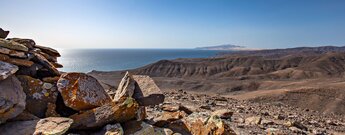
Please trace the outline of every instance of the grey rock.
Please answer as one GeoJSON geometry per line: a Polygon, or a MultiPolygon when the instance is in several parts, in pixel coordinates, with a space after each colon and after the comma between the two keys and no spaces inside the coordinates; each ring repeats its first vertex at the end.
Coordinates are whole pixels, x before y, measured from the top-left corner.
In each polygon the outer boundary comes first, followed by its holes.
{"type": "Polygon", "coordinates": [[[1,61],[0,62],[0,80],[3,80],[7,78],[13,74],[17,72],[18,68],[18,67],[9,63],[8,63],[1,61]]]}

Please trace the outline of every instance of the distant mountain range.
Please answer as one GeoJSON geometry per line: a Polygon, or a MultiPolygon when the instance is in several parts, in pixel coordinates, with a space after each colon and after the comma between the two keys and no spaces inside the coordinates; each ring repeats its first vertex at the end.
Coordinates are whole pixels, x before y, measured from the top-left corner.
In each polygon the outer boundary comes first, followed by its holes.
{"type": "Polygon", "coordinates": [[[248,48],[244,46],[233,45],[229,44],[225,44],[223,45],[211,46],[201,47],[197,47],[194,49],[205,50],[231,50],[236,51],[251,50],[258,50],[256,49],[248,48]]]}

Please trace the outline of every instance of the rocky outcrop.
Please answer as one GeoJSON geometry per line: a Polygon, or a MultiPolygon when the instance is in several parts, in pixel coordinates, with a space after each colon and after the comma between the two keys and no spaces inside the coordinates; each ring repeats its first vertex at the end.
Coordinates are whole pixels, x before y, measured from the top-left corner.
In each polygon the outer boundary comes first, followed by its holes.
{"type": "Polygon", "coordinates": [[[107,103],[111,102],[111,100],[109,96],[105,91],[98,81],[94,78],[93,77],[83,73],[66,73],[62,75],[61,76],[57,83],[58,89],[62,96],[66,105],[71,108],[77,110],[86,110],[101,106],[107,103]]]}

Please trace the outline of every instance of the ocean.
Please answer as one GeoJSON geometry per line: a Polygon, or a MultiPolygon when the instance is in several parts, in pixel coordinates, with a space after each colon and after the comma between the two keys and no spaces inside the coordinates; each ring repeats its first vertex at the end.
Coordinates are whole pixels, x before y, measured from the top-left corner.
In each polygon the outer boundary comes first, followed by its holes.
{"type": "Polygon", "coordinates": [[[160,60],[169,60],[179,58],[205,58],[214,56],[221,51],[211,50],[184,49],[58,49],[62,56],[57,61],[65,67],[58,70],[69,72],[89,72],[93,70],[102,71],[115,71],[119,70],[132,69],[144,66],[148,64],[153,63],[160,60]]]}

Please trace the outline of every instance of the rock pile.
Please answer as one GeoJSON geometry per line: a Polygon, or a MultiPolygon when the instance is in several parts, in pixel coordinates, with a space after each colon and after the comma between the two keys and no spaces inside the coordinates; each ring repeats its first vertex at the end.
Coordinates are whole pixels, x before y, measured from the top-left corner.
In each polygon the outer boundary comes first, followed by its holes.
{"type": "Polygon", "coordinates": [[[117,90],[105,90],[100,83],[93,77],[84,73],[70,72],[72,73],[63,73],[58,71],[57,68],[62,68],[61,64],[57,63],[57,57],[61,57],[58,51],[51,48],[37,45],[33,39],[13,38],[7,38],[9,32],[0,29],[0,134],[15,134],[19,135],[42,134],[73,134],[116,135],[128,134],[139,135],[152,135],[156,134],[163,135],[193,134],[198,135],[228,135],[234,133],[222,119],[231,117],[231,113],[224,111],[216,112],[213,114],[207,114],[196,112],[184,106],[174,106],[167,104],[163,104],[165,96],[149,76],[133,75],[127,72],[118,86],[117,90]],[[161,108],[160,111],[150,112],[147,108],[161,108]]]}

